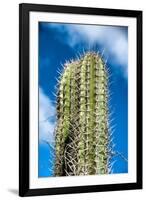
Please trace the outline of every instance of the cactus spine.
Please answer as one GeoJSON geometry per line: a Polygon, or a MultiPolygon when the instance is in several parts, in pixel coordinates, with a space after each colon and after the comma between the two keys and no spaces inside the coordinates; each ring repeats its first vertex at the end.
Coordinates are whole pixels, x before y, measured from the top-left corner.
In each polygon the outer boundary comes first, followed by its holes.
{"type": "Polygon", "coordinates": [[[108,76],[104,62],[100,55],[93,52],[87,52],[78,60],[66,63],[64,67],[64,72],[61,74],[57,97],[57,123],[55,139],[56,158],[55,165],[55,176],[81,175],[104,174],[108,173],[108,76]]]}

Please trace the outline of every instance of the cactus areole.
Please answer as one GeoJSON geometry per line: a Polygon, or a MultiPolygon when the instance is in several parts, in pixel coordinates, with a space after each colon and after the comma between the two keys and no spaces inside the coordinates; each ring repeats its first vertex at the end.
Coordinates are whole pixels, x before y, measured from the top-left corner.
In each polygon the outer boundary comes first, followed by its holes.
{"type": "Polygon", "coordinates": [[[74,175],[76,176],[83,175],[108,174],[108,164],[109,160],[108,149],[109,140],[108,133],[108,75],[105,64],[101,56],[94,52],[87,52],[82,56],[78,59],[74,61],[68,62],[64,65],[64,70],[60,77],[60,79],[57,96],[57,123],[55,137],[55,176],[70,176],[74,175]]]}

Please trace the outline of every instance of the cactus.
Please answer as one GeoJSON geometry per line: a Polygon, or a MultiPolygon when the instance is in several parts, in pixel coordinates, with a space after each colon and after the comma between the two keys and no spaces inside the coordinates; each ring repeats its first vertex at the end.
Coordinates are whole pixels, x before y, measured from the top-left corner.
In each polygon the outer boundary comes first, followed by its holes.
{"type": "Polygon", "coordinates": [[[85,175],[106,174],[109,172],[108,167],[109,156],[108,149],[109,142],[108,115],[108,75],[105,63],[100,55],[94,52],[87,52],[75,61],[67,62],[64,66],[64,72],[61,74],[58,88],[57,97],[57,123],[55,137],[55,149],[56,153],[55,166],[55,176],[81,175],[85,175]]]}

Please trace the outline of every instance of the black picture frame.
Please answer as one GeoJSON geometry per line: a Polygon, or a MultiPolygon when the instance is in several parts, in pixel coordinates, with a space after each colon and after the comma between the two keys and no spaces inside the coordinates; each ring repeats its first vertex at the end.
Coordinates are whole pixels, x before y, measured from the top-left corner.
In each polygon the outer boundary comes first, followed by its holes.
{"type": "Polygon", "coordinates": [[[78,193],[96,192],[107,191],[125,190],[138,189],[142,189],[142,11],[113,9],[94,8],[80,7],[65,6],[51,5],[27,4],[20,4],[19,7],[19,195],[23,197],[24,196],[47,195],[78,193]],[[30,109],[29,100],[29,43],[30,42],[29,35],[29,14],[31,11],[46,12],[82,14],[111,16],[136,18],[137,26],[137,89],[137,97],[136,95],[137,103],[137,176],[136,174],[137,180],[135,183],[131,183],[100,185],[81,186],[69,187],[56,188],[30,189],[29,184],[29,179],[30,175],[29,168],[29,130],[29,107],[30,109]]]}

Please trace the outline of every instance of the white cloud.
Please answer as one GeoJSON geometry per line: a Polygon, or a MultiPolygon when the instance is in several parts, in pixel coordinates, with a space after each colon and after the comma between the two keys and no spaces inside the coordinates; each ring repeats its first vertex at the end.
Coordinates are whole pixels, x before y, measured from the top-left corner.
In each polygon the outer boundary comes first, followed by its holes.
{"type": "Polygon", "coordinates": [[[103,46],[105,50],[106,51],[112,55],[112,58],[114,62],[120,64],[123,68],[124,75],[127,74],[127,70],[128,50],[128,42],[120,27],[112,26],[105,26],[87,25],[62,25],[52,24],[51,26],[57,29],[62,32],[66,33],[67,35],[66,42],[72,47],[73,47],[83,40],[87,46],[92,48],[97,43],[103,46]]]}
{"type": "Polygon", "coordinates": [[[55,117],[55,107],[51,101],[48,96],[45,95],[42,89],[43,88],[39,88],[39,141],[41,142],[46,141],[50,143],[54,142],[54,135],[55,121],[54,123],[55,117]]]}
{"type": "Polygon", "coordinates": [[[77,37],[78,39],[77,35],[79,36],[92,46],[96,42],[97,42],[102,45],[102,46],[113,54],[119,63],[119,64],[124,65],[128,64],[127,63],[128,49],[128,43],[126,38],[120,29],[121,28],[106,26],[94,26],[88,25],[84,26],[80,25],[73,25],[68,28],[71,40],[73,40],[73,44],[75,41],[78,42],[76,39],[77,37]]]}

